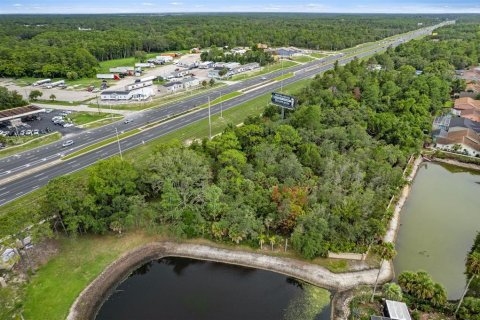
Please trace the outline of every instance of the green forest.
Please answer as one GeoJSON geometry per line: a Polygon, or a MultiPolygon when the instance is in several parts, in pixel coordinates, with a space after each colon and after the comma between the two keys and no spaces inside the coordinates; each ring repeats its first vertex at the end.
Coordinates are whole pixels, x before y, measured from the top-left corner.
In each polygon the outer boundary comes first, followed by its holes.
{"type": "MultiPolygon", "coordinates": [[[[179,237],[199,237],[235,244],[244,243],[255,247],[287,241],[298,253],[307,258],[325,256],[328,251],[364,252],[368,246],[379,241],[385,232],[391,213],[386,207],[390,199],[404,183],[402,173],[411,154],[418,152],[429,135],[432,119],[450,99],[451,92],[458,84],[451,76],[455,68],[451,50],[457,47],[456,40],[438,40],[428,37],[422,40],[413,41],[364,61],[355,60],[343,67],[338,65],[316,78],[298,94],[299,107],[281,119],[280,110],[273,106],[268,107],[262,116],[249,118],[240,128],[232,126],[214,139],[198,141],[187,147],[178,142],[160,145],[149,157],[132,162],[114,158],[102,161],[91,167],[86,175],[69,175],[52,180],[47,186],[40,213],[45,216],[56,214],[69,234],[124,232],[130,229],[141,228],[159,232],[167,232],[179,237]],[[406,50],[414,52],[412,65],[418,50],[431,45],[435,55],[426,55],[423,73],[418,74],[405,55],[406,50]],[[369,71],[370,63],[380,63],[385,67],[380,71],[369,71]]],[[[6,215],[0,223],[6,229],[21,220],[6,215]]],[[[440,36],[458,27],[454,26],[439,30],[440,36]]]]}
{"type": "Polygon", "coordinates": [[[89,77],[94,75],[99,67],[98,62],[107,60],[134,56],[136,51],[155,52],[189,49],[196,47],[206,48],[215,45],[219,47],[252,46],[258,43],[265,43],[271,46],[293,46],[315,49],[338,50],[412,30],[418,28],[418,22],[425,26],[436,23],[448,16],[418,15],[367,15],[295,14],[198,14],[194,15],[99,15],[92,16],[76,15],[61,16],[37,15],[23,16],[19,15],[3,16],[0,20],[0,76],[9,77],[66,77],[68,73],[81,77],[89,77]]]}

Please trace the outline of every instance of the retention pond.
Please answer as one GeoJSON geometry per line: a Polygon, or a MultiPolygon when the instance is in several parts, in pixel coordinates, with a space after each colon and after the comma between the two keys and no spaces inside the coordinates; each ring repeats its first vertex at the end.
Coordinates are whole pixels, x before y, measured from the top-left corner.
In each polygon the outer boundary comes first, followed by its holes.
{"type": "Polygon", "coordinates": [[[402,210],[400,217],[401,226],[399,232],[396,247],[398,254],[394,261],[395,271],[397,275],[403,271],[413,271],[424,270],[431,274],[432,278],[445,286],[449,299],[459,299],[466,282],[464,273],[466,256],[480,227],[480,175],[476,172],[467,171],[460,168],[432,163],[424,163],[419,169],[408,198],[402,210]]]}
{"type": "Polygon", "coordinates": [[[275,320],[284,319],[325,320],[330,319],[330,292],[276,273],[231,265],[184,258],[165,258],[147,263],[137,269],[117,287],[101,308],[96,317],[97,320],[116,319],[174,319],[178,320],[203,319],[215,320],[219,319],[250,319],[275,320]]]}

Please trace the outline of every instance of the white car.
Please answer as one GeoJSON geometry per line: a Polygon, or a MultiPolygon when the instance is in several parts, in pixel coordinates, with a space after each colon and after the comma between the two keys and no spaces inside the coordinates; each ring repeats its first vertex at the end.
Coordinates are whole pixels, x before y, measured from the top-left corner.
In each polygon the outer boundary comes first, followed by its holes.
{"type": "Polygon", "coordinates": [[[134,120],[130,119],[126,119],[124,122],[124,124],[127,124],[132,122],[134,120]]]}
{"type": "Polygon", "coordinates": [[[72,140],[69,140],[65,141],[62,145],[62,147],[66,147],[74,144],[74,141],[72,140]]]}
{"type": "Polygon", "coordinates": [[[71,127],[75,125],[72,123],[65,123],[64,122],[63,127],[67,128],[65,127],[71,127]]]}
{"type": "Polygon", "coordinates": [[[267,78],[265,77],[261,77],[261,80],[267,80],[267,78]]]}

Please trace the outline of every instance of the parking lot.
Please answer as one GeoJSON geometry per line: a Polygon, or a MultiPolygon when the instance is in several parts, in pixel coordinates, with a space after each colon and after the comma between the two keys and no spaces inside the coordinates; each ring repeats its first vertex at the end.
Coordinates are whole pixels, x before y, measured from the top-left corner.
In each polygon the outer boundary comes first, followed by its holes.
{"type": "MultiPolygon", "coordinates": [[[[55,124],[51,119],[55,117],[67,119],[68,115],[62,110],[48,110],[48,112],[40,113],[34,116],[17,119],[11,121],[1,122],[0,125],[1,134],[5,136],[23,136],[40,135],[55,132],[59,132],[65,135],[81,131],[82,129],[75,127],[74,125],[65,127],[61,125],[61,122],[55,124]]],[[[67,123],[68,121],[63,122],[67,123]]]]}

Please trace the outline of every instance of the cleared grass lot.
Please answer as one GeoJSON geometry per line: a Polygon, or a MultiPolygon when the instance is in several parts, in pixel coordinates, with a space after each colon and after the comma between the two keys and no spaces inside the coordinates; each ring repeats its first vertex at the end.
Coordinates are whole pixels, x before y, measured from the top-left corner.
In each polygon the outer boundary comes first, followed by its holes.
{"type": "Polygon", "coordinates": [[[314,60],[316,59],[309,56],[304,55],[302,56],[297,56],[292,58],[292,60],[297,62],[306,63],[314,60]]]}
{"type": "Polygon", "coordinates": [[[90,122],[97,121],[102,119],[111,118],[113,114],[95,112],[91,111],[93,112],[77,112],[69,114],[68,117],[75,125],[82,125],[90,122]]]}
{"type": "Polygon", "coordinates": [[[0,158],[8,157],[14,154],[35,148],[44,145],[48,144],[61,139],[62,135],[58,132],[57,132],[46,135],[38,136],[27,136],[11,137],[7,137],[7,140],[12,139],[17,141],[13,142],[18,144],[17,145],[11,146],[0,150],[0,158]]]}
{"type": "MultiPolygon", "coordinates": [[[[263,69],[255,72],[236,75],[231,78],[232,81],[238,81],[251,78],[257,76],[269,73],[280,70],[282,70],[282,63],[280,62],[276,62],[276,63],[263,67],[263,69]]],[[[293,61],[284,61],[283,64],[283,69],[286,69],[297,65],[299,64],[293,61]]]]}

